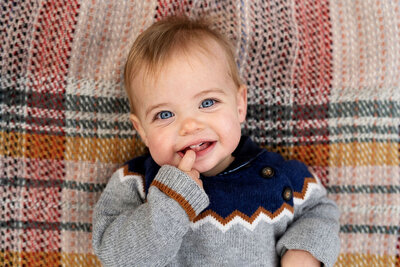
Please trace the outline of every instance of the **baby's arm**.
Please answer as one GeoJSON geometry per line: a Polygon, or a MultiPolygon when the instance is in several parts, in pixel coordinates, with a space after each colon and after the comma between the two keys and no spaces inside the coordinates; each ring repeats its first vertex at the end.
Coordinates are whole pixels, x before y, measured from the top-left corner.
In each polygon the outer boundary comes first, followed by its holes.
{"type": "MultiPolygon", "coordinates": [[[[298,250],[307,251],[326,266],[333,266],[334,263],[339,253],[340,248],[339,231],[339,211],[335,203],[327,197],[325,189],[316,178],[318,183],[311,186],[314,188],[309,188],[305,200],[295,204],[294,210],[294,219],[292,223],[284,234],[279,240],[277,244],[277,250],[279,255],[284,257],[291,250],[298,250]]],[[[286,256],[293,259],[291,253],[286,256]]],[[[298,166],[302,168],[304,166],[298,166]]]]}
{"type": "Polygon", "coordinates": [[[159,266],[167,264],[174,256],[180,247],[182,238],[188,230],[190,221],[208,206],[209,201],[206,194],[195,181],[184,172],[172,166],[162,166],[150,186],[145,202],[140,195],[139,179],[129,179],[125,176],[121,176],[121,172],[116,172],[111,179],[96,206],[93,221],[93,248],[105,266],[159,266]]]}

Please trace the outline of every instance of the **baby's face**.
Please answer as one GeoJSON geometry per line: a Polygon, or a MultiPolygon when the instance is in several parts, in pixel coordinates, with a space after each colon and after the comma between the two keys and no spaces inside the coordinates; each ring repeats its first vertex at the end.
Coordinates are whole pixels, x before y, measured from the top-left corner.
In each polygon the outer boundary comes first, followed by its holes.
{"type": "Polygon", "coordinates": [[[133,81],[133,87],[138,89],[134,92],[136,97],[136,115],[131,115],[131,120],[148,148],[153,158],[160,166],[167,164],[177,167],[185,152],[190,149],[196,152],[196,160],[192,168],[207,176],[215,175],[224,170],[233,160],[232,153],[238,144],[241,136],[241,130],[240,123],[245,120],[247,104],[247,92],[245,86],[237,87],[228,73],[229,69],[224,52],[220,46],[210,41],[210,50],[215,55],[197,52],[191,54],[179,53],[161,70],[157,79],[149,81],[138,75],[133,81]]]}

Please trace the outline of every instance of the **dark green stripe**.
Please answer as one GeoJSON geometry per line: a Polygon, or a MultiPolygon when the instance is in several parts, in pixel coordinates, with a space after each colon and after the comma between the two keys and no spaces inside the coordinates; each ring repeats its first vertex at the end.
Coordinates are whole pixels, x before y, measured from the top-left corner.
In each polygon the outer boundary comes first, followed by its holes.
{"type": "Polygon", "coordinates": [[[400,234],[400,227],[396,225],[387,226],[373,225],[360,225],[346,224],[340,226],[340,232],[342,233],[346,233],[350,234],[351,233],[372,234],[385,234],[396,235],[400,234]]]}
{"type": "Polygon", "coordinates": [[[364,100],[362,101],[353,101],[337,103],[329,103],[329,117],[332,118],[358,117],[375,117],[382,118],[380,117],[395,118],[400,118],[400,102],[396,101],[384,100],[364,100]]]}
{"type": "Polygon", "coordinates": [[[135,135],[133,134],[118,134],[120,133],[112,134],[108,134],[90,133],[73,133],[69,134],[65,134],[66,137],[75,137],[90,138],[94,138],[109,139],[113,138],[124,139],[131,139],[135,137],[135,135]]]}
{"type": "MultiPolygon", "coordinates": [[[[298,105],[294,104],[293,106],[260,103],[248,105],[248,116],[257,120],[270,118],[274,121],[278,119],[283,121],[294,120],[324,119],[354,117],[375,117],[400,118],[400,102],[388,100],[363,100],[361,101],[352,101],[336,103],[330,103],[318,105],[298,105]]],[[[12,88],[0,88],[0,104],[4,104],[10,106],[21,106],[29,103],[34,107],[62,110],[103,113],[129,113],[129,103],[126,97],[117,98],[113,97],[65,95],[61,94],[41,93],[29,90],[16,90],[12,88]]]]}
{"type": "Polygon", "coordinates": [[[366,100],[364,101],[354,101],[316,105],[298,105],[294,104],[293,106],[283,105],[257,104],[248,104],[249,117],[254,118],[257,120],[264,118],[273,118],[275,122],[278,117],[281,121],[289,120],[309,120],[313,119],[317,120],[341,118],[365,117],[380,118],[384,117],[389,118],[400,118],[400,101],[380,100],[366,100]]]}
{"type": "Polygon", "coordinates": [[[27,106],[55,110],[88,112],[105,113],[117,113],[121,114],[125,113],[129,113],[129,101],[124,97],[120,98],[110,97],[105,97],[68,95],[60,94],[42,93],[29,90],[17,90],[14,88],[0,88],[0,104],[4,104],[8,106],[27,106]]]}
{"type": "MultiPolygon", "coordinates": [[[[338,127],[314,128],[294,128],[291,130],[284,130],[276,131],[276,129],[258,129],[258,128],[250,130],[251,124],[247,123],[244,127],[246,131],[259,131],[263,133],[261,136],[275,136],[278,134],[284,137],[290,137],[294,136],[299,137],[326,136],[344,135],[363,134],[397,134],[399,131],[397,125],[384,125],[380,126],[374,125],[366,125],[360,126],[346,125],[338,127]]],[[[8,122],[23,122],[33,126],[49,127],[54,126],[62,128],[77,128],[85,130],[113,130],[117,132],[122,130],[127,131],[132,130],[133,127],[130,121],[118,121],[90,120],[68,119],[64,120],[49,118],[35,118],[6,113],[2,115],[2,120],[8,122]]],[[[50,129],[48,130],[52,132],[56,130],[50,129]]],[[[262,125],[263,121],[257,122],[262,125]]],[[[371,140],[374,138],[366,138],[371,140]]],[[[392,137],[396,139],[399,137],[392,137]]]]}
{"type": "Polygon", "coordinates": [[[365,193],[370,194],[374,193],[375,194],[399,194],[400,192],[400,185],[389,185],[385,186],[379,185],[333,185],[331,186],[326,186],[327,190],[329,193],[338,194],[342,193],[363,194],[365,193]]]}
{"type": "Polygon", "coordinates": [[[335,136],[333,135],[352,134],[398,134],[399,130],[397,125],[382,125],[378,126],[376,125],[371,124],[367,125],[357,125],[359,126],[353,125],[345,125],[338,127],[328,127],[329,131],[329,134],[335,136]]]}
{"type": "Polygon", "coordinates": [[[106,113],[129,113],[130,109],[129,108],[129,101],[125,98],[116,98],[102,97],[88,96],[66,95],[66,110],[73,111],[87,112],[106,113]]]}
{"type": "Polygon", "coordinates": [[[23,122],[33,126],[40,127],[67,127],[85,129],[108,129],[117,131],[120,130],[132,130],[132,125],[130,121],[121,121],[89,120],[63,119],[59,119],[48,117],[42,118],[26,116],[22,116],[14,114],[9,114],[5,113],[7,114],[2,114],[2,121],[18,123],[16,122],[23,122]]]}
{"type": "Polygon", "coordinates": [[[66,122],[66,126],[69,127],[76,128],[78,127],[82,129],[108,129],[117,131],[120,130],[131,130],[133,129],[132,124],[130,121],[112,121],[96,120],[98,121],[90,120],[85,120],[67,119],[66,122]]]}
{"type": "Polygon", "coordinates": [[[56,231],[60,230],[73,231],[88,232],[92,232],[92,224],[88,223],[66,222],[51,222],[29,221],[24,221],[10,220],[8,221],[0,221],[0,226],[1,228],[25,230],[30,229],[35,229],[51,231],[56,231]]]}
{"type": "Polygon", "coordinates": [[[41,188],[58,187],[64,189],[69,189],[87,192],[93,193],[94,192],[102,192],[107,184],[102,184],[86,183],[73,181],[53,180],[40,180],[21,178],[0,178],[0,186],[26,187],[35,188],[41,188]]]}

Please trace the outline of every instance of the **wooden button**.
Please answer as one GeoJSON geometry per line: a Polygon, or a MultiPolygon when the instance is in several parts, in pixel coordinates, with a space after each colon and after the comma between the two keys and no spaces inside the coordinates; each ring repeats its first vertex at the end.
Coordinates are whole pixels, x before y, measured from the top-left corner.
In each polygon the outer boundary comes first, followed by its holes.
{"type": "Polygon", "coordinates": [[[285,187],[285,188],[282,193],[282,196],[285,201],[287,201],[291,200],[293,196],[293,192],[291,188],[289,187],[285,187]]]}
{"type": "Polygon", "coordinates": [[[264,167],[261,171],[261,176],[264,178],[271,178],[273,177],[275,173],[273,169],[270,167],[264,167]]]}

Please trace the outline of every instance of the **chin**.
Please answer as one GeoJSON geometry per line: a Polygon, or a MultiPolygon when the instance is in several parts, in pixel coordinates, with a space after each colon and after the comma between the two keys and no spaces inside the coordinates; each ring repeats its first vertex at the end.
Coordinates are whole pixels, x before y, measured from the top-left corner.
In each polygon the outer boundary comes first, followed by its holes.
{"type": "Polygon", "coordinates": [[[194,164],[193,169],[197,170],[198,172],[202,174],[206,172],[208,172],[213,169],[213,167],[209,167],[208,165],[208,167],[201,164],[196,164],[195,162],[195,166],[194,164]]]}

